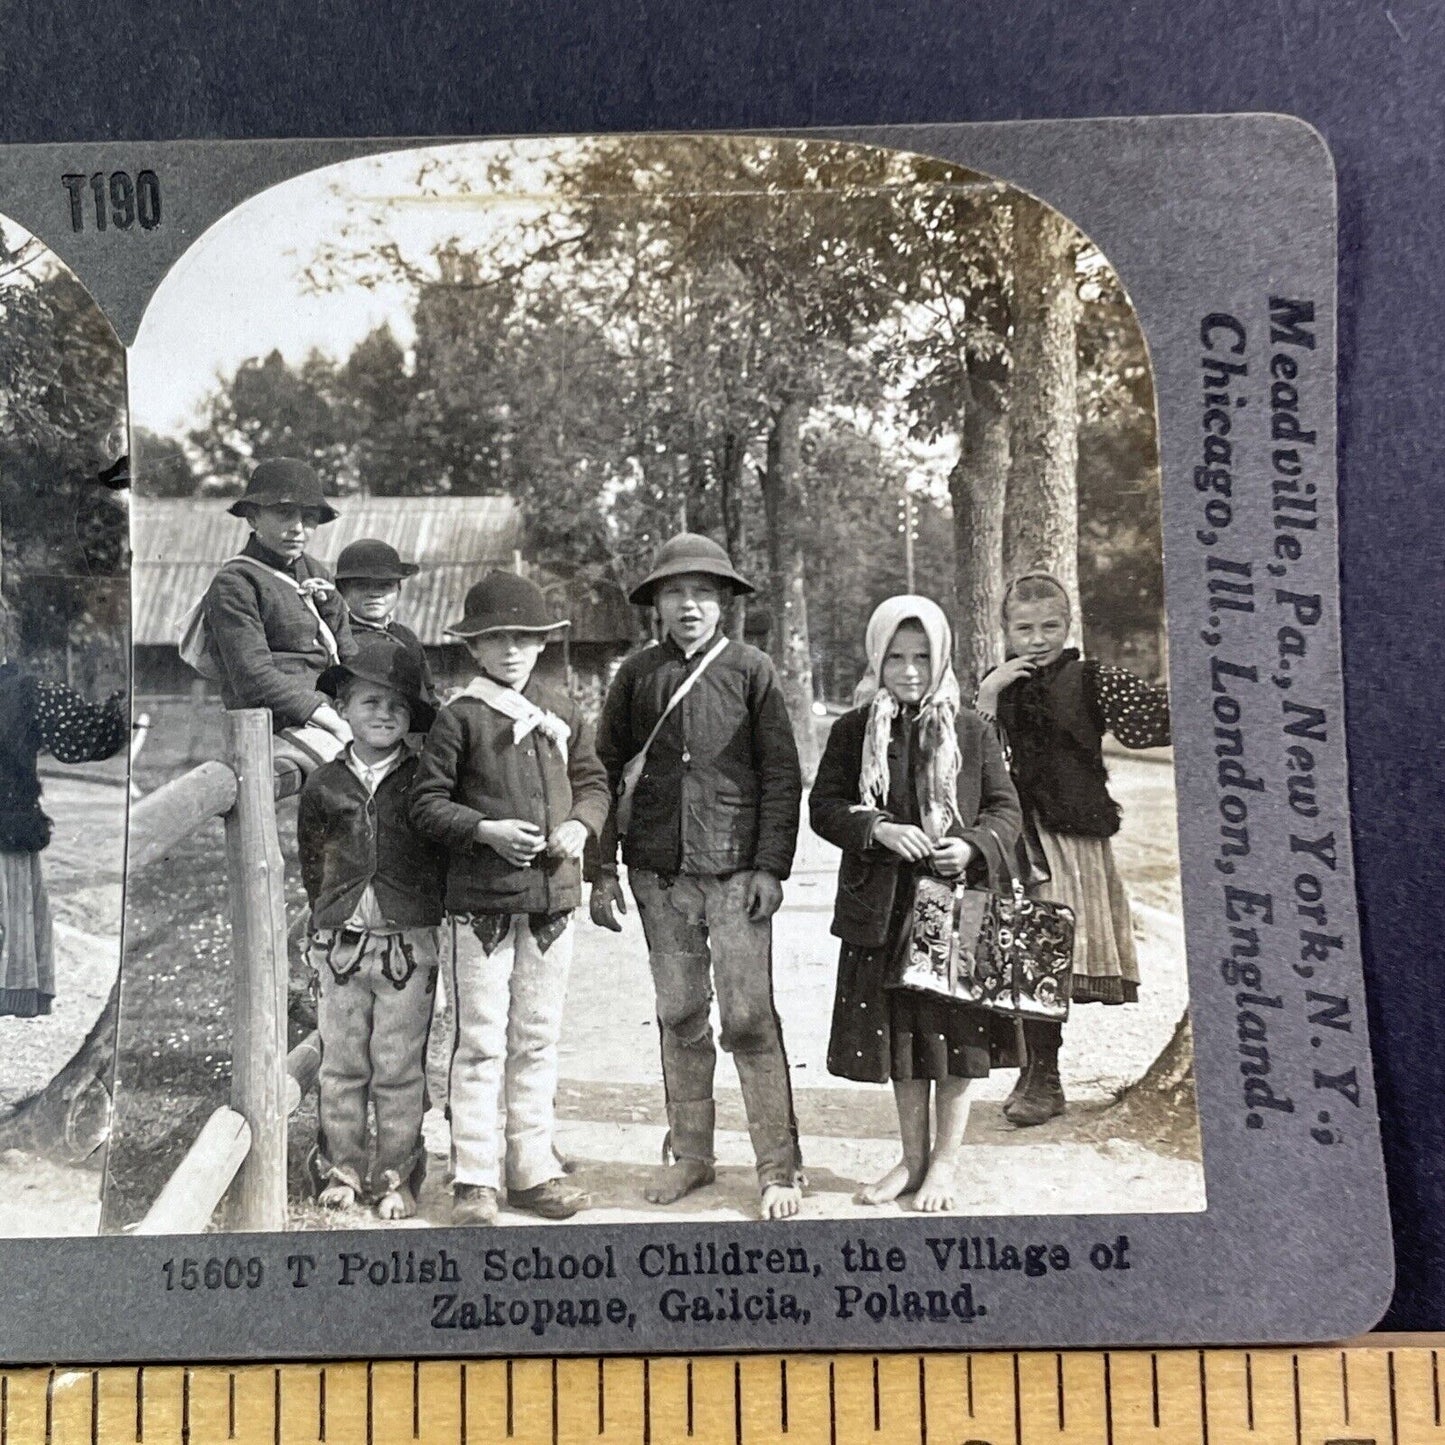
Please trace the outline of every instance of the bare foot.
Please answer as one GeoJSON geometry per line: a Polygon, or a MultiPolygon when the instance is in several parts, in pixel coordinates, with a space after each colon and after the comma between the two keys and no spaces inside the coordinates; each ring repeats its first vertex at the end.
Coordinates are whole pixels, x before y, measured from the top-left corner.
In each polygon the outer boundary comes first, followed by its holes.
{"type": "Polygon", "coordinates": [[[376,1209],[379,1217],[388,1220],[412,1218],[416,1212],[416,1202],[409,1188],[405,1185],[400,1185],[382,1195],[377,1202],[376,1209]]]}
{"type": "Polygon", "coordinates": [[[904,1160],[900,1160],[884,1176],[860,1189],[855,1196],[855,1201],[861,1204],[876,1205],[891,1202],[903,1194],[913,1192],[919,1188],[924,1172],[922,1166],[916,1168],[904,1160]]]}
{"type": "Polygon", "coordinates": [[[913,1210],[926,1213],[953,1212],[957,1209],[953,1164],[935,1160],[930,1166],[914,1197],[913,1210]]]}
{"type": "Polygon", "coordinates": [[[331,1184],[321,1191],[318,1197],[318,1202],[322,1207],[335,1210],[348,1209],[355,1206],[357,1199],[357,1191],[350,1185],[338,1182],[331,1184]]]}
{"type": "Polygon", "coordinates": [[[712,1183],[716,1177],[713,1166],[700,1160],[678,1159],[655,1170],[644,1190],[644,1196],[650,1203],[671,1204],[697,1189],[712,1183]]]}
{"type": "Polygon", "coordinates": [[[795,1217],[800,1210],[802,1194],[801,1190],[797,1185],[770,1184],[764,1188],[761,1195],[760,1216],[762,1220],[775,1220],[795,1217]]]}

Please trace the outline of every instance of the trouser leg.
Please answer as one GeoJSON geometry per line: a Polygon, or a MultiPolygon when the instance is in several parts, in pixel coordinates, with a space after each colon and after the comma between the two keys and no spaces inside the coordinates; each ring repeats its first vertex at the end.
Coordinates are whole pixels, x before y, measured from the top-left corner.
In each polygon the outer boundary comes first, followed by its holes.
{"type": "Polygon", "coordinates": [[[505,1070],[507,1189],[528,1191],[562,1173],[553,1145],[558,1067],[557,1055],[575,934],[572,919],[543,952],[533,934],[527,916],[519,915],[513,919],[514,961],[511,975],[505,1070]]]}
{"type": "Polygon", "coordinates": [[[367,1107],[371,1078],[370,1042],[373,1023],[373,994],[364,959],[371,940],[365,935],[340,936],[328,933],[313,939],[312,948],[319,970],[318,1026],[322,1042],[322,1061],[319,1073],[319,1124],[317,1173],[320,1179],[348,1184],[360,1193],[367,1173],[367,1107]]]}
{"type": "Polygon", "coordinates": [[[449,1076],[449,1097],[454,1182],[500,1188],[497,1127],[506,1044],[507,1019],[516,934],[515,919],[489,956],[467,923],[457,927],[451,982],[454,1017],[454,1040],[449,1076]]]}
{"type": "Polygon", "coordinates": [[[654,983],[671,1151],[676,1158],[697,1160],[710,1166],[714,1161],[714,1114],[713,1089],[716,1055],[709,1012],[712,993],[703,900],[695,879],[678,878],[666,886],[656,874],[634,869],[630,880],[649,948],[649,963],[654,983]]]}
{"type": "Polygon", "coordinates": [[[438,938],[436,929],[413,929],[387,938],[386,964],[374,981],[374,1019],[371,1042],[371,1094],[376,1120],[376,1151],[373,1175],[374,1192],[382,1193],[412,1179],[424,1157],[421,1129],[425,1103],[425,1053],[436,990],[438,962],[438,938]]]}
{"type": "Polygon", "coordinates": [[[706,921],[719,1006],[722,1047],[733,1056],[738,1075],[761,1187],[796,1184],[798,1173],[798,1144],[788,1068],[772,987],[772,919],[753,919],[747,912],[749,874],[739,873],[725,879],[705,879],[706,921]]]}

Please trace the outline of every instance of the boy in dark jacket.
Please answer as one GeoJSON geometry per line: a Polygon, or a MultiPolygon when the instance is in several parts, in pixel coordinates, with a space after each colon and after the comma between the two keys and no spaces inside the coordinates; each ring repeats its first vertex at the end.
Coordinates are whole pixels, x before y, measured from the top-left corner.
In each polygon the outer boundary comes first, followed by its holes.
{"type": "Polygon", "coordinates": [[[433,715],[414,661],[398,643],[379,635],[367,635],[351,662],[329,668],[318,680],[354,733],[341,756],[311,772],[300,795],[298,841],[303,879],[312,908],[310,952],[320,980],[318,1022],[323,1048],[320,1076],[320,1126],[314,1168],[323,1205],[349,1208],[363,1193],[376,1197],[382,1218],[409,1218],[426,1167],[422,1135],[425,1051],[435,993],[444,868],[441,851],[414,833],[408,817],[418,758],[405,742],[408,731],[428,727],[433,715]],[[376,1158],[367,1168],[367,1103],[376,1109],[376,1158]]]}
{"type": "Polygon", "coordinates": [[[403,583],[420,570],[418,563],[403,561],[394,547],[379,539],[363,538],[348,544],[336,558],[335,583],[347,607],[350,626],[357,637],[369,631],[390,637],[407,649],[419,666],[424,684],[424,695],[434,702],[434,684],[424,647],[414,631],[394,619],[403,583]]]}
{"type": "MultiPolygon", "coordinates": [[[[655,606],[665,636],[624,661],[606,697],[598,730],[598,752],[616,792],[630,763],[646,748],[646,760],[636,780],[622,853],[646,935],[657,1000],[671,1155],[644,1191],[651,1202],[670,1203],[714,1180],[714,1047],[709,1012],[715,978],[724,1047],[735,1059],[758,1170],[763,1219],[791,1218],[801,1203],[797,1137],[785,1053],[772,993],[772,920],[791,869],[799,820],[801,773],[793,732],[771,661],[756,648],[729,640],[719,627],[724,597],[755,590],[734,570],[724,550],[706,537],[683,533],[660,547],[653,570],[630,596],[634,604],[655,606]],[[664,718],[670,698],[683,698],[664,718]]],[[[602,840],[600,875],[591,895],[591,917],[599,925],[619,931],[616,909],[626,910],[616,865],[616,812],[602,840]]]]}
{"type": "Polygon", "coordinates": [[[455,1223],[493,1224],[503,1175],[497,1156],[498,1097],[506,1089],[506,1195],[510,1205],[552,1219],[568,1218],[585,1205],[586,1196],[565,1182],[553,1145],[558,1042],[573,946],[573,913],[581,899],[581,857],[589,839],[600,835],[608,807],[607,779],[580,711],[568,697],[532,676],[548,635],[569,624],[550,618],[541,589],[518,575],[493,571],[468,592],[462,620],[447,631],[465,641],[480,673],[438,713],[423,750],[411,814],[418,831],[447,848],[446,908],[456,924],[452,985],[456,1033],[449,1079],[455,1223]]]}
{"type": "Polygon", "coordinates": [[[338,755],[350,736],[349,728],[316,683],[326,667],[350,660],[354,647],[345,605],[323,565],[304,551],[314,530],[338,517],[311,468],[298,460],[279,458],[258,463],[242,496],[227,510],[248,522],[252,534],[239,554],[222,565],[209,584],[203,603],[205,626],[219,672],[223,703],[227,709],[268,708],[277,734],[276,756],[292,758],[304,772],[338,755]]]}

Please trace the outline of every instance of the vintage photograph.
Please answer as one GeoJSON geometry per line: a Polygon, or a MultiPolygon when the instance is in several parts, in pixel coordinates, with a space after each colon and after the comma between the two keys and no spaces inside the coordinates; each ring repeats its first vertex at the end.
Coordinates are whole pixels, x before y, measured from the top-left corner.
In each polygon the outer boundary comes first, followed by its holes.
{"type": "Polygon", "coordinates": [[[129,700],[128,456],[124,349],[103,314],[70,270],[36,237],[0,215],[0,1238],[95,1234],[99,1226],[104,1153],[110,1127],[131,722],[129,700]]]}
{"type": "Polygon", "coordinates": [[[156,290],[130,356],[134,692],[150,727],[134,759],[126,941],[102,1230],[298,1229],[1191,1212],[1205,1208],[1180,897],[1154,384],[1141,327],[1110,260],[1062,214],[1003,179],[882,147],[783,138],[651,136],[449,144],[348,161],[262,191],[202,234],[156,290]]]}

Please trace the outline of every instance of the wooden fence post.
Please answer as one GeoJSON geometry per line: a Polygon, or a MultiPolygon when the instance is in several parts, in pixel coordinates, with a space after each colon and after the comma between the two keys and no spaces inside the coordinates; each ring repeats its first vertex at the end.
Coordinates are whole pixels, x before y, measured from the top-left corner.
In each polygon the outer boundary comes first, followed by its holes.
{"type": "Polygon", "coordinates": [[[232,1105],[250,1125],[251,1146],[232,1192],[234,1229],[281,1232],[287,1225],[287,1183],[286,1040],[288,968],[283,866],[276,826],[270,713],[266,709],[228,712],[225,717],[225,758],[237,777],[236,802],[225,817],[233,955],[232,1105]]]}

